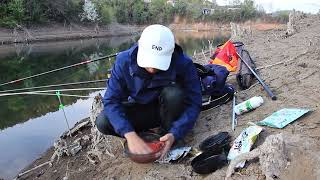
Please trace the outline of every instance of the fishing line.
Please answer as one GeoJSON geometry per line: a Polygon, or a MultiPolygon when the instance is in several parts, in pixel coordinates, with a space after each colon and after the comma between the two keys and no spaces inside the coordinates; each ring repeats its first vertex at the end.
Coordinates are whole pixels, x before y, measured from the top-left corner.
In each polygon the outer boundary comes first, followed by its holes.
{"type": "Polygon", "coordinates": [[[67,69],[78,66],[90,63],[101,60],[108,58],[114,57],[117,56],[118,53],[117,53],[115,54],[114,54],[97,58],[90,60],[88,60],[77,63],[63,67],[59,68],[44,72],[37,74],[22,78],[14,80],[0,84],[0,87],[6,85],[15,83],[29,79],[36,77],[37,77],[48,74],[62,70],[67,69]]]}
{"type": "Polygon", "coordinates": [[[93,90],[104,90],[107,88],[105,87],[99,87],[97,88],[83,88],[67,89],[59,89],[51,90],[53,89],[48,90],[34,91],[19,92],[15,93],[4,93],[0,94],[0,97],[9,96],[18,95],[22,95],[26,93],[46,93],[51,92],[62,91],[60,92],[69,91],[76,91],[93,90]]]}
{"type": "MultiPolygon", "coordinates": [[[[56,94],[49,93],[45,93],[31,92],[25,92],[21,94],[18,95],[41,95],[52,96],[56,96],[56,94]]],[[[60,96],[71,97],[87,98],[95,98],[92,96],[85,96],[81,95],[67,94],[60,94],[60,96]]]]}
{"type": "Polygon", "coordinates": [[[70,83],[56,84],[40,86],[24,88],[15,89],[7,90],[0,91],[0,93],[4,93],[17,91],[30,90],[46,88],[57,87],[73,85],[76,85],[87,84],[101,82],[105,82],[109,79],[102,79],[100,80],[84,81],[70,83]]]}

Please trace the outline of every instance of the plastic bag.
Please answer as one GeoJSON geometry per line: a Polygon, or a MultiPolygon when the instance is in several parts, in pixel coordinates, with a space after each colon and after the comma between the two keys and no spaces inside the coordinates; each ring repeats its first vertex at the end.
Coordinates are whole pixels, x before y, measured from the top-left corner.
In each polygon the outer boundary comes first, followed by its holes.
{"type": "Polygon", "coordinates": [[[300,109],[294,108],[288,109],[284,108],[286,109],[282,109],[274,113],[270,116],[261,121],[260,121],[255,124],[259,125],[263,125],[275,128],[282,128],[294,121],[305,114],[311,110],[305,109],[300,109]]]}
{"type": "Polygon", "coordinates": [[[191,151],[191,147],[179,147],[181,148],[177,148],[169,151],[163,159],[159,159],[155,162],[161,163],[159,164],[163,164],[173,162],[179,160],[183,158],[191,151]]]}
{"type": "MultiPolygon", "coordinates": [[[[250,151],[252,146],[255,142],[257,138],[257,137],[262,130],[262,128],[254,125],[255,126],[251,126],[242,131],[240,135],[236,138],[229,152],[228,156],[228,160],[231,160],[235,158],[239,155],[250,151]]],[[[235,167],[239,168],[243,168],[245,164],[245,161],[240,163],[235,167]]]]}

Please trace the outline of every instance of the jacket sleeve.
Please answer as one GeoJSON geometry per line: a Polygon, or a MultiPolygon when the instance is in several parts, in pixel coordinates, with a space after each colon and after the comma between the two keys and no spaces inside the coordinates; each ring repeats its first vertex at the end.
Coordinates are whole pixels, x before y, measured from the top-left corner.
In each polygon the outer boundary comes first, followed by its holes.
{"type": "MultiPolygon", "coordinates": [[[[176,140],[184,138],[188,131],[192,129],[197,119],[200,112],[202,103],[201,90],[199,78],[195,67],[190,58],[190,60],[186,65],[185,67],[180,67],[184,69],[183,76],[183,78],[182,87],[185,93],[186,101],[186,108],[178,120],[175,121],[169,132],[173,133],[174,136],[176,140]]],[[[189,58],[185,56],[185,58],[189,58]]]]}
{"type": "MultiPolygon", "coordinates": [[[[211,86],[210,90],[208,90],[208,93],[214,95],[214,94],[218,95],[223,92],[226,82],[226,80],[229,74],[229,72],[226,67],[220,65],[212,64],[207,64],[209,65],[205,65],[205,67],[211,69],[209,70],[214,72],[214,75],[212,75],[214,78],[214,80],[205,83],[209,83],[211,86]]],[[[209,75],[208,77],[210,77],[209,75]]]]}
{"type": "Polygon", "coordinates": [[[116,132],[122,136],[124,136],[125,133],[129,132],[134,131],[133,127],[127,119],[126,115],[125,114],[124,108],[121,102],[122,101],[127,97],[125,80],[123,74],[124,73],[123,68],[124,68],[119,61],[120,57],[121,59],[121,55],[120,53],[117,57],[116,61],[111,73],[111,78],[109,79],[107,84],[108,84],[106,92],[104,96],[103,102],[104,104],[104,114],[109,120],[111,124],[114,128],[116,132]]]}

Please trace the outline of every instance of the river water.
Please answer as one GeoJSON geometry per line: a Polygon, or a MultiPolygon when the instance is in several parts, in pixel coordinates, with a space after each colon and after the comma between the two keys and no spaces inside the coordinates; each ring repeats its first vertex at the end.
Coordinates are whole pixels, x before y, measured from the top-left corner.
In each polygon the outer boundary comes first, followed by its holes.
{"type": "MultiPolygon", "coordinates": [[[[11,179],[20,171],[46,151],[53,143],[67,128],[63,111],[59,107],[59,102],[57,96],[51,95],[15,95],[13,96],[0,96],[0,178],[11,179]]],[[[138,37],[126,36],[128,37],[119,37],[57,42],[30,44],[22,44],[6,46],[0,46],[0,84],[20,78],[29,76],[50,70],[81,62],[85,59],[109,55],[126,49],[136,42],[138,37]]],[[[114,62],[114,59],[107,59],[46,75],[26,80],[17,84],[11,84],[0,87],[0,91],[21,88],[85,81],[92,80],[105,79],[108,71],[114,62]]],[[[223,42],[228,39],[229,33],[197,32],[180,32],[176,33],[177,43],[181,45],[186,53],[191,56],[196,51],[200,52],[208,47],[208,40],[212,42],[216,45],[223,42]]],[[[62,97],[62,101],[68,122],[71,127],[80,120],[88,117],[90,108],[92,103],[92,98],[62,97]]],[[[77,86],[76,85],[50,89],[75,88],[90,88],[105,87],[105,82],[77,86]]],[[[66,93],[85,96],[94,96],[99,93],[104,94],[104,90],[98,91],[91,90],[89,91],[74,91],[66,93]]]]}

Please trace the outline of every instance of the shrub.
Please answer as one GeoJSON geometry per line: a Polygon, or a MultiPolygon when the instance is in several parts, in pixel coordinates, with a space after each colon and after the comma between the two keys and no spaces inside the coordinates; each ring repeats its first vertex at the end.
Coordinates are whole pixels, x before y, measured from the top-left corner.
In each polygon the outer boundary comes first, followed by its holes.
{"type": "Polygon", "coordinates": [[[100,9],[99,10],[101,18],[102,23],[105,24],[110,24],[112,21],[114,17],[114,11],[112,7],[107,5],[102,5],[100,9]]]}
{"type": "Polygon", "coordinates": [[[12,28],[17,26],[17,24],[21,24],[25,19],[25,14],[24,1],[22,0],[10,0],[12,1],[2,2],[2,7],[0,10],[2,11],[0,21],[0,25],[12,28]]]}

